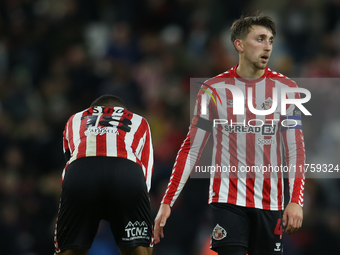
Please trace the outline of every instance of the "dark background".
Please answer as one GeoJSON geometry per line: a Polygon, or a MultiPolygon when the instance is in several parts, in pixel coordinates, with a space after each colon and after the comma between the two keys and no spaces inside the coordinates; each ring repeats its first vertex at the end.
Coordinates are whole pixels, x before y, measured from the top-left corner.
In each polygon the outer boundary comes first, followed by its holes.
{"type": "MultiPolygon", "coordinates": [[[[76,112],[85,109],[98,96],[108,93],[120,96],[127,104],[129,109],[146,117],[151,126],[155,156],[155,164],[151,193],[152,210],[155,217],[166,187],[177,152],[187,132],[190,121],[190,78],[211,77],[227,70],[239,62],[229,38],[229,27],[242,13],[247,14],[259,10],[272,17],[277,24],[277,34],[269,67],[292,78],[340,78],[340,0],[284,0],[280,1],[250,0],[227,1],[223,0],[36,0],[0,0],[0,216],[0,255],[36,255],[53,253],[53,234],[61,186],[61,173],[65,163],[62,153],[62,132],[67,119],[76,112]]],[[[293,236],[284,236],[284,249],[286,255],[340,254],[340,218],[339,179],[309,178],[306,183],[303,228],[293,236]]],[[[191,178],[173,208],[165,230],[166,237],[154,250],[154,255],[206,255],[211,230],[208,205],[208,180],[191,178]]],[[[340,147],[339,82],[326,83],[319,79],[305,87],[312,92],[312,100],[305,106],[314,116],[304,118],[304,130],[308,163],[328,163],[339,164],[340,147]]],[[[102,224],[90,254],[114,254],[113,238],[106,225],[102,224]]]]}

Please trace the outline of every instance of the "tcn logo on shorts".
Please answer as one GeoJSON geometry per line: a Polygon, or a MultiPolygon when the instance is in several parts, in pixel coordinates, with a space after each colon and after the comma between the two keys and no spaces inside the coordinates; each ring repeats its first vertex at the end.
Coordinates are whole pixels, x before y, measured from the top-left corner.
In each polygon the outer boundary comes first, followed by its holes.
{"type": "Polygon", "coordinates": [[[129,241],[137,239],[147,239],[151,238],[148,236],[148,226],[144,220],[142,223],[141,223],[137,221],[134,223],[133,223],[130,221],[129,221],[125,228],[126,236],[128,236],[124,238],[123,236],[122,240],[125,241],[129,241]]]}

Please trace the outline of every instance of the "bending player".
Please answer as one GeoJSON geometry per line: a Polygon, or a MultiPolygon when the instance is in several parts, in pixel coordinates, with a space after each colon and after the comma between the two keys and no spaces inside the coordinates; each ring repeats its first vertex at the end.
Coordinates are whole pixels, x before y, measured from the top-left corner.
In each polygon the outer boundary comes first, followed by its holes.
{"type": "Polygon", "coordinates": [[[62,174],[62,190],[57,221],[56,221],[54,242],[56,254],[71,255],[86,255],[91,246],[98,229],[100,220],[104,219],[109,222],[117,245],[122,255],[151,255],[153,243],[152,232],[152,223],[148,192],[150,188],[153,165],[153,150],[149,125],[144,118],[127,110],[123,102],[117,97],[110,95],[106,95],[99,98],[92,103],[91,107],[75,114],[68,121],[63,134],[64,140],[64,152],[67,159],[67,163],[62,174]]]}

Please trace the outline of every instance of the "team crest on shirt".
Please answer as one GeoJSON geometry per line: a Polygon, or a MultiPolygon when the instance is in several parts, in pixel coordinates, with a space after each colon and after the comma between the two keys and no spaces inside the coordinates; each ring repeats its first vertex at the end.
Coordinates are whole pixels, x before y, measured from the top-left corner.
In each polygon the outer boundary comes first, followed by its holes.
{"type": "Polygon", "coordinates": [[[218,224],[217,224],[213,230],[212,233],[212,238],[216,240],[220,240],[226,237],[227,235],[227,233],[225,229],[218,224]]]}
{"type": "Polygon", "coordinates": [[[229,99],[227,101],[227,107],[233,107],[233,100],[229,99]]]}
{"type": "Polygon", "coordinates": [[[268,97],[262,105],[262,109],[266,110],[271,109],[273,102],[273,101],[269,96],[269,99],[268,97]]]}

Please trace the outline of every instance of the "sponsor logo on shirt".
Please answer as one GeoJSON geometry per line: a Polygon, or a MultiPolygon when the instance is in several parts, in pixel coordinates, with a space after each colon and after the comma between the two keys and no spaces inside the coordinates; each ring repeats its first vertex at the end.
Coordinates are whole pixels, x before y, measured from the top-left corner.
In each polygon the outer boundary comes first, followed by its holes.
{"type": "Polygon", "coordinates": [[[257,140],[257,144],[262,145],[269,145],[276,144],[276,140],[274,139],[266,139],[258,138],[257,140]]]}
{"type": "Polygon", "coordinates": [[[117,134],[119,133],[117,129],[118,128],[103,127],[105,128],[99,127],[92,127],[88,128],[85,132],[86,137],[87,136],[91,134],[97,135],[112,134],[117,134]]]}
{"type": "Polygon", "coordinates": [[[261,126],[257,126],[239,125],[224,125],[224,127],[225,131],[229,132],[240,133],[256,133],[261,134],[265,136],[270,136],[275,135],[276,130],[276,126],[268,125],[264,124],[266,125],[261,126]]]}
{"type": "Polygon", "coordinates": [[[275,135],[275,132],[276,126],[268,125],[263,125],[262,128],[262,135],[275,135]]]}
{"type": "Polygon", "coordinates": [[[129,241],[139,239],[148,239],[149,241],[150,237],[148,235],[148,226],[145,221],[141,222],[137,221],[134,223],[133,223],[130,221],[129,221],[125,228],[126,237],[122,237],[123,242],[124,241],[129,241]]]}

